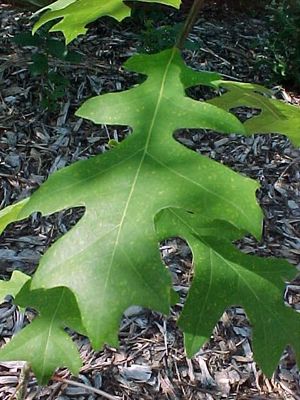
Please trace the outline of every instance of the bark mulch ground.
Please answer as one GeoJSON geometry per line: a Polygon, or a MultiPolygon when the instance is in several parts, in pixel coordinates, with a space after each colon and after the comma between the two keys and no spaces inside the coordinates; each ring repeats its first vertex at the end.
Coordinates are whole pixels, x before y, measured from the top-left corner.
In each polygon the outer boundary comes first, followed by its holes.
{"type": "MultiPolygon", "coordinates": [[[[93,351],[85,337],[73,335],[80,349],[84,365],[78,377],[71,377],[67,370],[57,370],[54,380],[45,387],[38,387],[32,374],[25,380],[26,366],[21,362],[0,362],[0,400],[15,399],[17,386],[27,386],[26,399],[90,400],[104,398],[96,390],[102,390],[115,399],[300,399],[300,386],[299,373],[292,350],[287,348],[276,371],[271,379],[267,379],[254,361],[251,345],[251,328],[241,307],[227,309],[214,330],[210,341],[190,360],[186,358],[181,334],[175,323],[181,308],[180,304],[173,308],[169,318],[139,307],[131,307],[124,315],[120,328],[120,347],[116,349],[108,347],[99,352],[93,351]],[[87,385],[95,389],[87,391],[87,385]],[[75,384],[66,381],[71,378],[75,384]]],[[[128,128],[96,126],[75,117],[74,112],[83,101],[92,95],[113,91],[119,91],[132,86],[140,78],[121,69],[121,65],[136,49],[149,44],[149,34],[140,35],[136,26],[99,22],[93,24],[89,34],[76,42],[76,49],[84,55],[79,64],[63,64],[52,58],[48,59],[52,70],[60,70],[71,82],[56,111],[48,112],[41,107],[45,78],[31,76],[28,70],[33,49],[17,47],[11,40],[14,35],[30,28],[29,14],[2,8],[0,26],[1,47],[0,58],[0,207],[4,207],[29,195],[53,172],[80,159],[84,159],[109,150],[108,143],[110,139],[121,140],[131,132],[128,128]]],[[[299,268],[300,253],[300,151],[292,147],[288,139],[278,135],[257,135],[247,138],[235,135],[224,136],[201,130],[180,131],[175,136],[184,145],[259,181],[262,187],[257,195],[265,214],[263,239],[258,243],[251,237],[246,237],[237,245],[246,252],[260,255],[283,257],[299,268]]],[[[190,36],[196,50],[185,50],[184,55],[188,64],[197,69],[215,70],[240,81],[266,82],[271,73],[269,63],[258,64],[258,60],[273,56],[265,45],[273,31],[265,14],[251,16],[222,10],[216,11],[210,8],[203,13],[190,36]]],[[[35,214],[25,221],[11,225],[0,237],[0,275],[6,279],[16,269],[32,275],[44,251],[79,219],[83,210],[66,210],[47,218],[35,214]]],[[[192,262],[190,250],[184,241],[173,238],[161,244],[161,253],[172,274],[175,287],[183,299],[186,295],[192,278],[192,262]]],[[[0,308],[0,335],[2,345],[34,316],[28,310],[24,314],[8,299],[0,308]]],[[[300,309],[300,280],[296,280],[286,286],[285,301],[297,310],[300,309]]],[[[274,95],[286,101],[299,105],[299,96],[273,84],[274,95]]],[[[191,97],[201,99],[211,95],[197,87],[190,92],[191,97]]],[[[250,118],[254,110],[235,110],[240,118],[250,118]]],[[[180,21],[181,16],[166,16],[166,21],[176,18],[180,21]]]]}

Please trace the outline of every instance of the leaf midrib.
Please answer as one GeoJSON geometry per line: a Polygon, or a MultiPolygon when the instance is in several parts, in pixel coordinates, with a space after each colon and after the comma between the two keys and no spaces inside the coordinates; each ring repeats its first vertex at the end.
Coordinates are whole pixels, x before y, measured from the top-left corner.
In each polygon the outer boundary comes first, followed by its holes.
{"type": "Polygon", "coordinates": [[[160,90],[158,95],[156,104],[154,112],[152,117],[145,144],[139,165],[138,165],[134,179],[127,199],[121,219],[111,258],[111,261],[107,271],[107,276],[104,283],[103,292],[103,298],[105,298],[105,294],[107,289],[110,276],[116,252],[119,242],[120,237],[129,206],[131,200],[134,193],[135,189],[145,158],[148,153],[149,144],[158,114],[160,104],[162,100],[168,72],[171,64],[176,53],[175,47],[173,49],[170,58],[166,66],[162,79],[160,90]]]}
{"type": "Polygon", "coordinates": [[[47,367],[47,360],[46,362],[48,350],[50,339],[53,327],[55,324],[54,322],[56,318],[58,312],[62,303],[63,298],[65,293],[65,288],[62,288],[62,292],[60,297],[59,302],[58,302],[50,322],[46,342],[43,359],[41,371],[42,380],[44,379],[45,375],[45,364],[47,367]]]}

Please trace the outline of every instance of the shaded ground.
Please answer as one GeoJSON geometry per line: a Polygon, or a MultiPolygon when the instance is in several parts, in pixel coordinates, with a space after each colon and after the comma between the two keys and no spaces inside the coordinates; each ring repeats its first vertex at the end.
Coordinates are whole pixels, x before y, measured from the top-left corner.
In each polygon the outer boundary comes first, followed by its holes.
{"type": "MultiPolygon", "coordinates": [[[[45,180],[48,175],[68,164],[107,151],[109,139],[121,140],[129,133],[128,129],[93,125],[74,117],[74,112],[83,101],[92,95],[128,88],[138,81],[138,77],[122,70],[120,65],[146,40],[136,34],[134,26],[121,29],[117,24],[95,23],[88,35],[78,41],[80,51],[84,56],[80,64],[72,64],[62,67],[58,61],[50,59],[51,68],[62,70],[71,83],[57,111],[47,112],[40,107],[44,79],[30,77],[28,70],[32,50],[20,48],[12,44],[11,37],[29,25],[28,15],[2,9],[1,13],[0,88],[0,203],[2,207],[27,196],[45,180]]],[[[180,303],[173,309],[169,318],[138,307],[130,309],[125,315],[120,327],[120,349],[106,348],[101,352],[93,352],[85,338],[76,337],[84,363],[80,376],[74,380],[103,390],[119,399],[265,399],[300,399],[299,375],[292,352],[287,349],[279,367],[272,379],[266,379],[253,360],[251,345],[251,330],[242,309],[237,307],[226,311],[214,331],[210,342],[190,361],[185,357],[181,333],[176,327],[175,322],[182,307],[180,303]]],[[[262,187],[258,196],[265,213],[264,237],[259,244],[249,236],[239,244],[246,252],[284,257],[297,266],[300,261],[300,152],[292,147],[286,138],[276,135],[257,135],[248,139],[234,135],[223,136],[197,130],[179,132],[178,140],[192,149],[222,162],[239,171],[260,181],[262,187]]],[[[198,50],[188,50],[184,52],[187,63],[195,68],[215,70],[239,80],[264,82],[271,74],[269,63],[258,66],[257,60],[271,56],[265,47],[271,28],[263,15],[259,17],[208,10],[199,20],[190,38],[198,45],[198,50]]],[[[69,210],[47,218],[35,215],[26,221],[12,226],[0,237],[0,274],[6,279],[15,268],[32,274],[41,255],[50,244],[69,229],[81,215],[80,210],[69,210]]],[[[161,245],[162,257],[170,269],[175,286],[183,299],[186,295],[192,278],[190,250],[181,240],[171,239],[161,245]]],[[[44,388],[37,387],[34,376],[29,377],[27,399],[70,399],[91,400],[102,397],[91,391],[62,382],[54,381],[44,388]]],[[[0,331],[3,344],[22,326],[24,321],[33,317],[28,311],[24,317],[9,301],[0,308],[0,331]]],[[[13,395],[20,379],[21,363],[0,363],[0,398],[7,400],[13,395]]],[[[299,310],[300,283],[296,281],[286,287],[285,299],[299,310]]],[[[299,102],[296,94],[274,87],[275,94],[286,101],[299,102]]],[[[209,95],[199,87],[189,93],[199,99],[209,95]]],[[[252,113],[248,110],[239,110],[238,117],[249,118],[252,113]]],[[[67,370],[59,370],[55,377],[70,378],[67,370]]]]}

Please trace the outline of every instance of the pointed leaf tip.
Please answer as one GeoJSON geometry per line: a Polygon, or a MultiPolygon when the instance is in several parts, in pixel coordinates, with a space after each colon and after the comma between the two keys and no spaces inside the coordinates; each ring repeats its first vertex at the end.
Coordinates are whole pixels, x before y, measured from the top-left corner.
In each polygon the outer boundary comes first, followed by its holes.
{"type": "Polygon", "coordinates": [[[0,281],[0,302],[2,302],[7,295],[12,295],[14,298],[20,292],[22,288],[25,284],[30,278],[29,276],[25,274],[20,271],[13,271],[12,275],[9,281],[3,281],[5,280],[0,281]]]}
{"type": "Polygon", "coordinates": [[[20,360],[28,362],[36,376],[40,384],[46,384],[49,380],[57,367],[68,367],[73,374],[77,375],[82,364],[77,347],[68,334],[63,328],[70,327],[77,329],[75,331],[84,333],[80,318],[80,313],[73,295],[67,288],[57,288],[46,291],[44,290],[30,291],[30,281],[28,281],[16,297],[16,303],[24,307],[30,306],[40,313],[33,321],[14,336],[11,341],[0,350],[0,359],[4,361],[11,361],[20,360]]]}

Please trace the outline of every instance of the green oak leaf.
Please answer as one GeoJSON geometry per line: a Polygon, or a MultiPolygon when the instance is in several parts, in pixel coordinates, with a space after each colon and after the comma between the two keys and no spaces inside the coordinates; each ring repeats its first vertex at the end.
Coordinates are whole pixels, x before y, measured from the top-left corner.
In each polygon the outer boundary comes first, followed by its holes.
{"type": "Polygon", "coordinates": [[[255,359],[268,377],[273,373],[286,346],[291,344],[297,355],[298,365],[300,365],[300,315],[295,311],[284,305],[283,296],[286,281],[294,278],[297,270],[285,260],[247,255],[238,250],[231,242],[243,236],[237,229],[218,221],[209,223],[202,217],[181,210],[169,209],[161,212],[156,219],[160,240],[172,236],[178,236],[186,239],[193,253],[194,274],[193,281],[181,315],[179,321],[179,325],[184,332],[186,350],[189,357],[193,356],[205,342],[209,340],[212,330],[222,315],[226,308],[236,305],[243,306],[253,328],[253,347],[255,359]]]}
{"type": "Polygon", "coordinates": [[[13,337],[11,341],[0,350],[0,360],[5,361],[13,361],[17,360],[28,361],[40,384],[46,384],[57,367],[68,367],[73,374],[78,374],[80,368],[82,364],[77,347],[73,342],[70,336],[63,330],[66,326],[74,329],[78,332],[84,332],[80,318],[80,313],[73,294],[66,288],[56,288],[48,290],[38,290],[30,291],[30,281],[28,281],[16,297],[16,303],[23,307],[30,306],[39,311],[39,315],[34,320],[13,337]]]}
{"type": "MultiPolygon", "coordinates": [[[[59,31],[63,32],[67,44],[69,43],[81,34],[85,34],[87,30],[86,25],[104,16],[109,16],[121,22],[126,17],[130,16],[131,11],[130,7],[124,4],[123,0],[59,0],[49,5],[48,5],[37,12],[46,11],[40,18],[34,26],[33,33],[34,33],[43,25],[50,21],[58,19],[60,20],[49,31],[59,31]]],[[[143,2],[152,2],[168,5],[179,9],[180,0],[143,0],[143,2]]]]}
{"type": "Polygon", "coordinates": [[[18,221],[18,216],[24,207],[24,205],[28,202],[28,198],[20,201],[12,205],[6,207],[2,210],[0,210],[0,234],[7,226],[7,225],[14,221],[18,221]]]}
{"type": "MultiPolygon", "coordinates": [[[[17,219],[25,218],[34,211],[50,214],[69,207],[85,206],[85,214],[75,226],[46,252],[32,281],[32,289],[67,286],[75,295],[87,333],[95,349],[106,343],[116,346],[120,318],[125,309],[134,304],[154,309],[165,313],[169,312],[171,282],[170,277],[160,258],[154,222],[154,217],[162,208],[175,207],[206,215],[208,219],[226,219],[235,226],[259,237],[261,232],[262,213],[256,201],[255,192],[258,187],[257,183],[206,157],[201,156],[178,143],[172,136],[178,128],[205,128],[227,133],[234,132],[243,132],[243,126],[233,115],[204,102],[199,102],[186,97],[184,87],[188,86],[188,77],[191,76],[190,86],[195,83],[194,74],[183,62],[177,49],[170,49],[155,55],[140,55],[132,57],[126,64],[127,68],[148,76],[144,83],[127,91],[94,97],[83,104],[76,114],[100,124],[120,124],[132,126],[133,132],[129,137],[107,153],[74,164],[55,173],[37,190],[19,213],[17,219]],[[180,80],[183,75],[185,86],[180,80]]],[[[206,72],[199,73],[203,81],[207,81],[206,72]]],[[[13,218],[17,217],[12,208],[13,218]]]]}
{"type": "Polygon", "coordinates": [[[11,295],[14,297],[16,296],[25,284],[30,278],[29,276],[19,271],[14,271],[9,281],[3,281],[5,280],[0,281],[0,302],[2,302],[7,295],[11,295]]]}
{"type": "Polygon", "coordinates": [[[220,81],[219,86],[224,88],[228,91],[221,96],[213,98],[209,103],[217,106],[229,111],[231,109],[243,106],[261,109],[261,113],[247,120],[244,124],[245,129],[249,135],[256,133],[274,133],[283,134],[289,137],[293,144],[300,146],[300,108],[296,106],[287,104],[282,101],[272,98],[272,92],[262,86],[256,84],[225,81],[220,81]]]}

